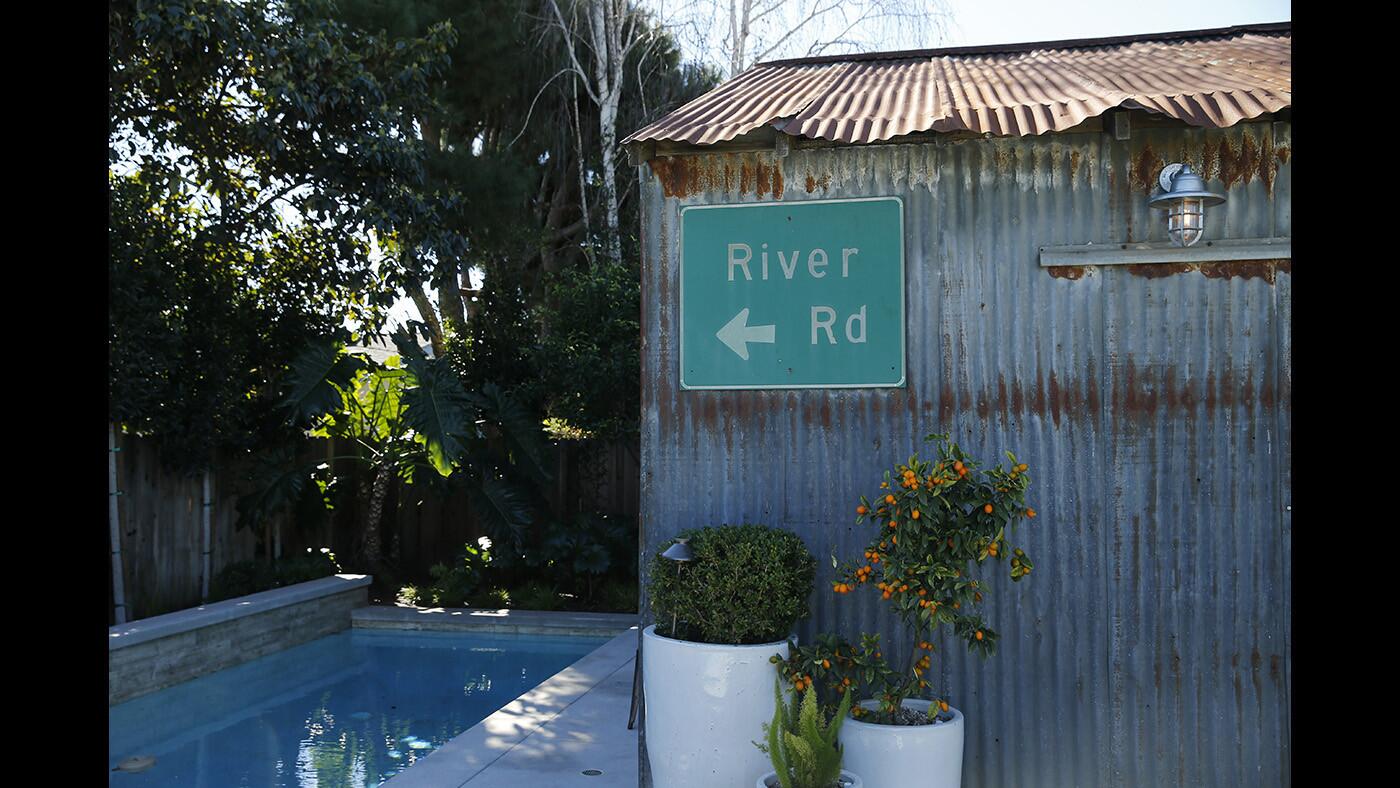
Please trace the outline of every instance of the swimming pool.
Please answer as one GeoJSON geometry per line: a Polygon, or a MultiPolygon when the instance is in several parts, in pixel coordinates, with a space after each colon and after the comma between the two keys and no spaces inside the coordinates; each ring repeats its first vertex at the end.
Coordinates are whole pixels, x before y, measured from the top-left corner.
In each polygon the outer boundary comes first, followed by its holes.
{"type": "Polygon", "coordinates": [[[348,786],[362,788],[378,785],[610,639],[605,637],[392,631],[351,629],[109,707],[109,762],[113,770],[125,757],[155,755],[156,765],[141,773],[111,772],[110,786],[222,788],[274,786],[348,786]]]}

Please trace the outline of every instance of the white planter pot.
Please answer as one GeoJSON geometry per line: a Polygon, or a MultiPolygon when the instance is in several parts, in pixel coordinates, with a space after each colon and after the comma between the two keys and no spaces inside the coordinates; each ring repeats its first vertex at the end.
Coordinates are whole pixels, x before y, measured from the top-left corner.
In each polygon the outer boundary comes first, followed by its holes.
{"type": "MultiPolygon", "coordinates": [[[[960,788],[964,739],[964,718],[957,709],[949,709],[954,718],[950,722],[913,726],[883,725],[848,719],[843,723],[838,738],[843,748],[843,765],[861,776],[868,786],[883,788],[960,788]]],[[[932,701],[908,699],[904,701],[904,707],[925,712],[932,701]]],[[[860,702],[862,707],[876,709],[879,703],[872,700],[860,702]]]]}
{"type": "Polygon", "coordinates": [[[756,645],[725,645],[683,641],[657,635],[653,625],[644,629],[642,653],[646,743],[654,788],[714,788],[747,785],[756,775],[772,769],[767,755],[752,744],[763,739],[763,724],[772,721],[775,709],[774,683],[777,672],[770,659],[775,653],[786,659],[789,653],[786,640],[756,645]]]}
{"type": "MultiPolygon", "coordinates": [[[[863,782],[860,777],[853,773],[844,769],[840,771],[839,784],[840,788],[863,788],[863,782]]],[[[757,781],[755,788],[781,788],[776,771],[770,771],[757,781]]]]}

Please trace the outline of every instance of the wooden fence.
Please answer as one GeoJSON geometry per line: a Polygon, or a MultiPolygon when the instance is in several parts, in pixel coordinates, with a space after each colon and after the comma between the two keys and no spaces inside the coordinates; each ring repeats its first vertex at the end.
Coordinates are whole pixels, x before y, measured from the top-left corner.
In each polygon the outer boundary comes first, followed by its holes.
{"type": "MultiPolygon", "coordinates": [[[[118,434],[117,477],[123,575],[128,619],[137,619],[198,605],[201,597],[202,547],[202,477],[174,474],[162,467],[153,441],[118,434]]],[[[241,489],[231,473],[221,473],[216,464],[211,483],[211,575],[232,563],[326,547],[344,556],[353,549],[358,498],[351,495],[333,517],[311,526],[284,515],[260,530],[237,529],[237,501],[241,489]]],[[[582,441],[553,444],[554,482],[548,495],[550,505],[565,518],[582,511],[598,511],[636,520],[640,477],[635,452],[625,444],[582,441]]],[[[483,532],[464,491],[458,490],[447,496],[417,495],[412,489],[399,489],[386,502],[385,518],[396,518],[396,526],[385,530],[397,536],[398,544],[385,543],[405,577],[425,577],[431,564],[449,561],[483,532]]],[[[333,456],[335,448],[322,441],[309,444],[308,453],[333,456]]],[[[115,624],[115,612],[109,597],[110,622],[115,624]]]]}

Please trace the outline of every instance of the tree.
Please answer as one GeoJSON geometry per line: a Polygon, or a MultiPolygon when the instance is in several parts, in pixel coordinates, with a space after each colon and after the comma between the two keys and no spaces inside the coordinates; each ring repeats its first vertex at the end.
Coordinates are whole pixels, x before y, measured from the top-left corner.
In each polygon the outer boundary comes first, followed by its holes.
{"type": "Polygon", "coordinates": [[[669,21],[678,36],[708,62],[724,68],[731,79],[752,65],[769,60],[837,53],[931,47],[944,38],[951,13],[945,0],[686,0],[669,21]]]}
{"type": "Polygon", "coordinates": [[[616,178],[618,146],[617,123],[625,76],[625,67],[634,49],[645,55],[646,47],[658,36],[658,28],[648,23],[645,13],[630,0],[577,0],[569,3],[569,19],[565,18],[556,0],[548,0],[557,31],[562,36],[572,74],[598,109],[599,146],[602,157],[601,183],[606,207],[605,251],[609,259],[616,262],[621,260],[620,224],[616,178]],[[579,32],[586,32],[587,40],[579,41],[579,32]],[[586,22],[581,25],[577,21],[580,14],[586,22]],[[585,53],[581,60],[579,49],[585,53]]]}
{"type": "MultiPolygon", "coordinates": [[[[365,32],[382,33],[391,39],[421,35],[443,20],[470,33],[450,49],[451,64],[441,79],[429,84],[436,103],[428,116],[417,119],[429,150],[429,179],[434,190],[456,192],[461,210],[443,218],[466,239],[466,253],[459,258],[428,258],[407,247],[400,251],[408,261],[394,274],[427,326],[435,355],[453,357],[459,372],[470,387],[492,382],[521,397],[528,406],[575,415],[593,406],[580,401],[604,392],[632,391],[597,403],[596,413],[614,413],[619,404],[635,403],[636,364],[622,370],[631,377],[602,379],[619,371],[617,365],[567,365],[583,377],[557,375],[560,363],[538,366],[544,356],[535,351],[539,342],[559,347],[551,338],[557,323],[566,335],[585,326],[623,351],[615,354],[624,362],[636,356],[635,309],[563,313],[559,291],[549,284],[567,277],[572,281],[595,277],[618,283],[617,272],[631,270],[628,303],[636,305],[639,282],[634,261],[619,267],[608,248],[625,258],[636,259],[636,173],[622,165],[616,149],[617,128],[637,128],[712,87],[719,80],[713,71],[682,62],[679,46],[632,4],[613,3],[604,12],[604,27],[590,28],[592,6],[533,0],[524,4],[504,0],[346,0],[345,17],[365,32]],[[606,28],[607,18],[627,21],[625,39],[647,36],[645,43],[626,48],[626,60],[604,72],[615,101],[616,119],[603,124],[600,106],[580,89],[580,70],[596,86],[591,35],[606,28]],[[604,128],[612,129],[613,142],[604,146],[604,128]]],[[[603,306],[606,299],[575,299],[572,306],[603,306]]],[[[635,407],[621,433],[635,431],[635,407]]]]}
{"type": "MultiPolygon", "coordinates": [[[[508,394],[489,383],[473,390],[466,387],[449,358],[427,358],[418,345],[415,326],[392,335],[399,353],[382,364],[348,353],[338,344],[319,342],[306,347],[293,364],[281,405],[291,422],[316,437],[334,438],[355,451],[338,459],[356,460],[370,470],[372,482],[365,492],[366,513],[359,538],[363,563],[376,576],[384,573],[380,528],[391,485],[397,482],[416,483],[460,475],[490,535],[504,547],[519,551],[527,529],[539,519],[536,482],[548,482],[540,420],[508,394]]],[[[265,517],[295,502],[309,481],[334,470],[321,458],[301,466],[284,458],[264,476],[264,483],[244,500],[244,512],[253,517],[265,517]]]]}
{"type": "MultiPolygon", "coordinates": [[[[314,337],[348,337],[350,322],[375,329],[390,301],[369,238],[393,238],[404,227],[435,228],[454,207],[449,197],[424,193],[425,157],[408,121],[431,102],[426,86],[441,73],[453,31],[438,25],[421,38],[396,42],[356,31],[331,17],[334,6],[325,0],[254,0],[250,2],[118,0],[109,6],[109,135],[110,417],[131,431],[159,438],[167,462],[189,470],[208,467],[219,449],[243,452],[289,439],[275,407],[287,363],[314,337]]],[[[419,247],[450,255],[462,244],[452,231],[430,230],[417,238],[419,247]]]]}

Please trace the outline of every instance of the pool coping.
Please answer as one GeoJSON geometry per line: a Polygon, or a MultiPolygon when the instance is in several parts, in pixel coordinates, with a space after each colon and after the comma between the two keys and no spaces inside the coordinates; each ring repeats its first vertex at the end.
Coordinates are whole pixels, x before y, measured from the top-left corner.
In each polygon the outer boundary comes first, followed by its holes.
{"type": "Polygon", "coordinates": [[[521,634],[573,635],[591,636],[604,635],[611,636],[638,625],[641,617],[634,613],[603,613],[474,608],[425,608],[402,605],[369,605],[352,611],[352,627],[364,629],[386,629],[440,631],[464,631],[521,634]]]}
{"type": "Polygon", "coordinates": [[[370,585],[370,575],[338,574],[332,576],[152,617],[137,620],[109,628],[108,652],[128,647],[312,600],[335,595],[370,585]]]}
{"type": "MultiPolygon", "coordinates": [[[[540,613],[519,618],[532,621],[518,626],[542,626],[545,621],[565,622],[570,615],[618,616],[634,622],[607,642],[460,734],[384,783],[395,788],[459,788],[474,779],[601,684],[632,663],[637,653],[639,622],[634,614],[585,614],[543,613],[539,611],[510,611],[513,618],[521,613],[540,613]]],[[[482,626],[463,622],[460,628],[481,630],[482,626]]],[[[546,629],[558,634],[568,625],[546,629]]]]}

